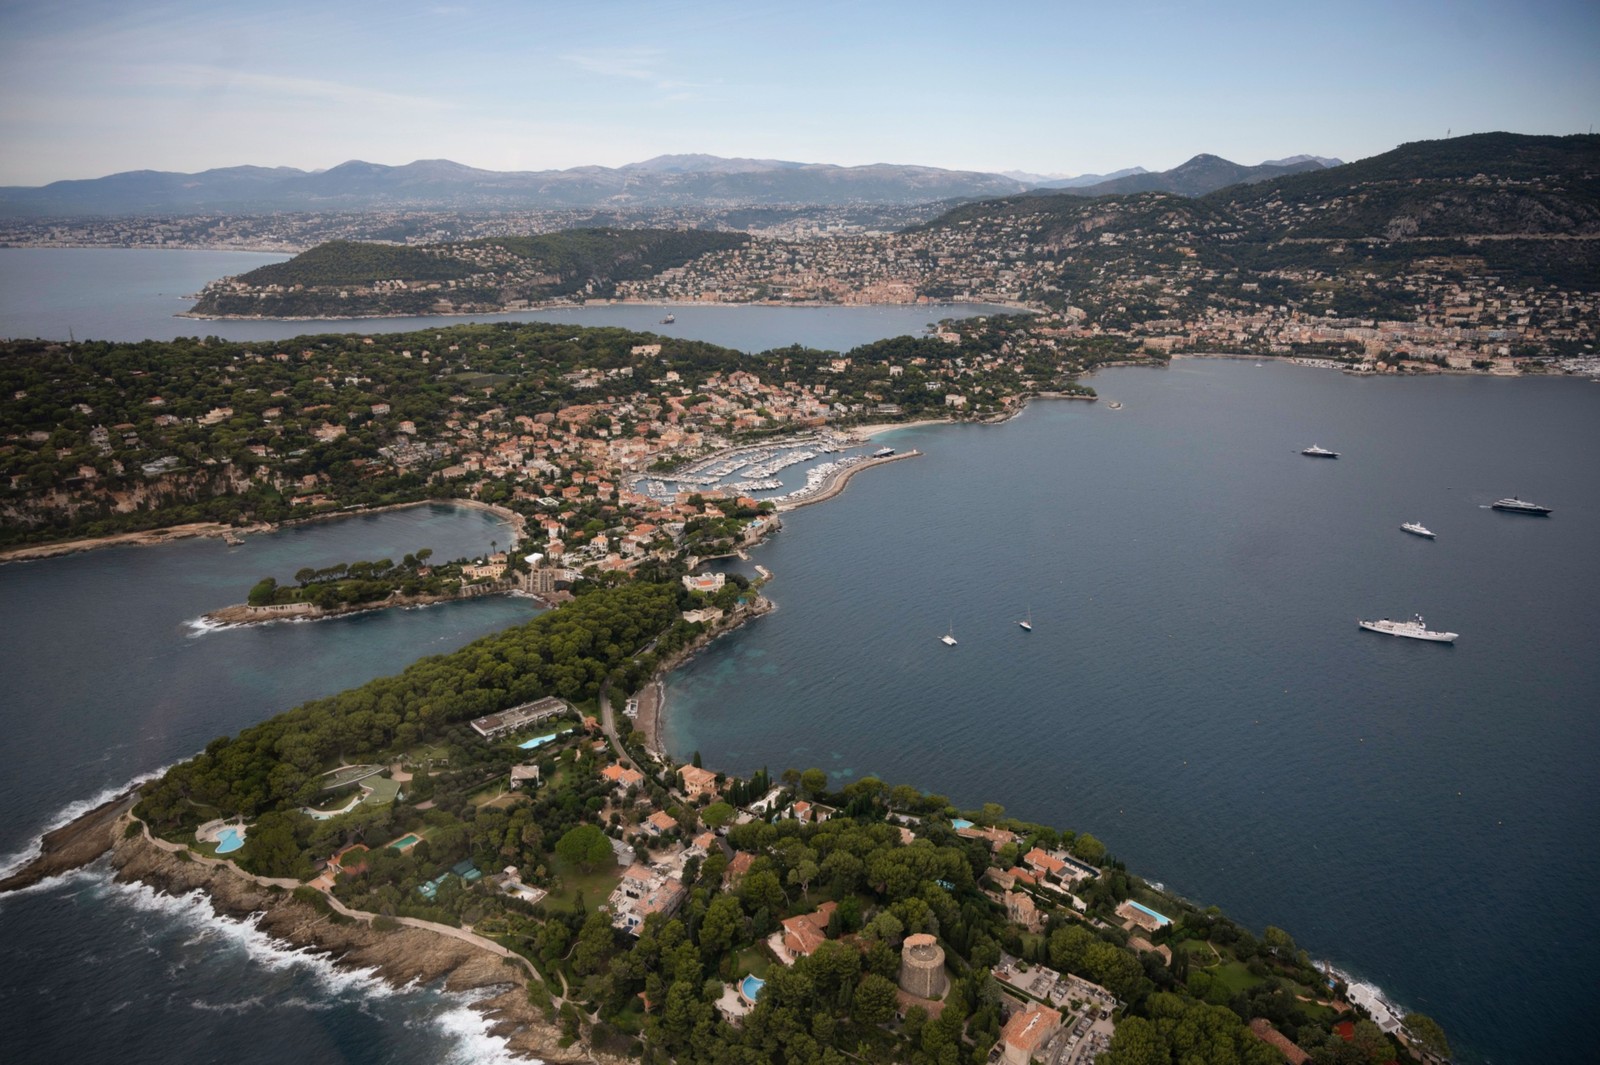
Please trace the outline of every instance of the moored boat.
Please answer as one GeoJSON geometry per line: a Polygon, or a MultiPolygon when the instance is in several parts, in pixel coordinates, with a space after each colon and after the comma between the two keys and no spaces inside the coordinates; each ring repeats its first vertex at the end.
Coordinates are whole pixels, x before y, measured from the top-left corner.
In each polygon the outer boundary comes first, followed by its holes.
{"type": "Polygon", "coordinates": [[[1405,522],[1399,528],[1409,533],[1422,537],[1432,539],[1437,535],[1431,531],[1419,522],[1405,522]]]}
{"type": "Polygon", "coordinates": [[[1358,619],[1358,627],[1384,634],[1435,642],[1454,643],[1459,634],[1451,632],[1429,630],[1422,616],[1418,614],[1410,621],[1397,621],[1386,618],[1375,620],[1358,619]]]}
{"type": "Polygon", "coordinates": [[[1501,499],[1492,504],[1492,508],[1500,511],[1538,516],[1543,516],[1551,513],[1551,508],[1524,501],[1514,496],[1501,499]]]}

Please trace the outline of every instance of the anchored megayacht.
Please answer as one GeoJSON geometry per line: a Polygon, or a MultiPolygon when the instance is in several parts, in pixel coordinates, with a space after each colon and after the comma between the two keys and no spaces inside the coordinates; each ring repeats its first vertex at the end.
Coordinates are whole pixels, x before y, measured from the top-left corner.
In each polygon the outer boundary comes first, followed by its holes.
{"type": "Polygon", "coordinates": [[[1450,632],[1434,631],[1427,629],[1423,617],[1419,614],[1411,621],[1396,621],[1385,618],[1377,620],[1366,620],[1358,619],[1358,624],[1361,628],[1385,634],[1437,642],[1453,643],[1458,637],[1458,633],[1450,632]]]}
{"type": "Polygon", "coordinates": [[[1492,509],[1508,512],[1532,515],[1547,515],[1551,513],[1551,508],[1545,507],[1513,497],[1507,497],[1492,504],[1492,509]]]}

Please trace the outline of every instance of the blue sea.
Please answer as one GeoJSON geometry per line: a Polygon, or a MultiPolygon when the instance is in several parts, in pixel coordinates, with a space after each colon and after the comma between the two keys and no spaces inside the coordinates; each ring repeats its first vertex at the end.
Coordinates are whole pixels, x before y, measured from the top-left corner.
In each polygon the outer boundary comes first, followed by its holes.
{"type": "Polygon", "coordinates": [[[1115,368],[1094,378],[1103,402],[1036,401],[1010,423],[894,431],[883,441],[924,456],[861,473],[837,500],[796,511],[751,560],[771,569],[777,611],[711,647],[668,681],[667,742],[674,753],[734,772],[819,766],[841,781],[868,773],[946,795],[964,808],[996,800],[1017,816],[1095,834],[1136,873],[1253,926],[1280,925],[1314,956],[1381,987],[1397,1004],[1440,1019],[1464,1062],[1567,1061],[1588,1039],[1589,960],[1600,946],[1591,917],[1600,868],[1592,833],[1600,818],[1600,467],[1600,385],[1579,379],[1360,379],[1289,364],[1184,359],[1169,369],[1115,368]],[[1453,647],[1361,631],[1356,618],[1412,616],[1462,635],[1453,647]],[[1504,514],[1487,506],[1513,493],[1555,508],[1548,519],[1504,514]],[[1313,442],[1342,453],[1336,461],[1302,457],[1313,442]],[[1399,530],[1416,519],[1438,534],[1432,542],[1399,530]]]}

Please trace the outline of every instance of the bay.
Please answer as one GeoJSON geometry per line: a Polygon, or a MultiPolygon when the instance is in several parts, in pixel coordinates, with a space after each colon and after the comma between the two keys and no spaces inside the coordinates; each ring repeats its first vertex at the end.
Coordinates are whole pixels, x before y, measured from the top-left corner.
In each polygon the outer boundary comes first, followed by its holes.
{"type": "MultiPolygon", "coordinates": [[[[536,616],[538,609],[526,598],[491,597],[418,609],[374,612],[312,623],[281,623],[208,631],[193,624],[207,610],[238,601],[262,575],[289,580],[297,568],[400,555],[431,546],[439,559],[478,555],[506,537],[502,524],[486,512],[426,505],[251,534],[239,548],[200,538],[151,547],[108,548],[59,558],[0,565],[0,724],[9,758],[0,782],[0,865],[14,865],[43,830],[112,795],[131,779],[189,757],[215,736],[231,734],[308,699],[329,695],[536,616]]],[[[370,977],[341,973],[322,960],[278,947],[249,924],[217,918],[202,898],[169,899],[144,888],[114,884],[103,864],[0,899],[0,942],[7,944],[0,974],[0,1023],[7,1062],[54,1062],[66,1060],[280,1062],[289,1060],[410,1063],[499,1061],[505,1049],[462,998],[423,988],[400,995],[370,977]]]]}
{"type": "Polygon", "coordinates": [[[674,754],[734,772],[820,766],[840,781],[869,773],[947,795],[965,807],[996,800],[1018,816],[1094,833],[1135,871],[1255,927],[1283,926],[1305,947],[1444,1023],[1463,1062],[1568,1060],[1587,1040],[1588,961],[1600,943],[1588,914],[1600,873],[1591,833],[1600,816],[1600,659],[1591,648],[1600,627],[1600,388],[1584,380],[1362,379],[1286,364],[1184,359],[1168,370],[1114,369],[1094,378],[1102,403],[1036,402],[1008,424],[899,430],[884,441],[926,455],[862,474],[838,500],[785,515],[785,528],[753,558],[773,571],[777,611],[709,648],[670,680],[666,740],[674,754]],[[1463,635],[1453,648],[1360,631],[1355,618],[1413,614],[1463,635]],[[1555,508],[1546,520],[1494,512],[1487,504],[1514,493],[1555,508]],[[1312,442],[1343,452],[1334,462],[1299,455],[1312,442]],[[1439,536],[1428,542],[1398,529],[1419,519],[1439,536]],[[957,647],[937,642],[952,625],[957,647]],[[1015,624],[1031,610],[1032,634],[1015,624]]]}
{"type": "Polygon", "coordinates": [[[608,326],[694,338],[750,353],[799,343],[823,350],[843,351],[881,338],[922,333],[931,322],[994,313],[1003,308],[974,304],[909,306],[810,307],[624,305],[558,308],[487,315],[398,317],[342,320],[208,320],[174,317],[194,304],[193,296],[210,281],[290,258],[282,254],[154,249],[0,248],[0,337],[129,341],[212,335],[234,341],[282,340],[302,335],[352,332],[370,334],[452,326],[469,322],[546,321],[582,326],[608,326]],[[669,311],[677,320],[668,326],[661,321],[669,311]]]}

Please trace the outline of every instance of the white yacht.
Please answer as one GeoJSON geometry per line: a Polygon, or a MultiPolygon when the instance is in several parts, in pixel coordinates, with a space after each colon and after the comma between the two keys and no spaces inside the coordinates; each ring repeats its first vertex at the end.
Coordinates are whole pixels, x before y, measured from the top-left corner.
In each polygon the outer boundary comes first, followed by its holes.
{"type": "Polygon", "coordinates": [[[1031,632],[1033,628],[1031,621],[1031,606],[1026,619],[1018,621],[1018,626],[1027,631],[1031,632]]]}
{"type": "Polygon", "coordinates": [[[1405,522],[1399,528],[1409,533],[1426,538],[1435,538],[1435,534],[1419,522],[1405,522]]]}
{"type": "Polygon", "coordinates": [[[1418,613],[1412,621],[1396,621],[1385,618],[1373,621],[1358,619],[1358,625],[1364,629],[1390,635],[1436,642],[1452,643],[1458,638],[1458,634],[1453,632],[1433,631],[1427,628],[1422,616],[1418,613]]]}
{"type": "Polygon", "coordinates": [[[955,646],[957,641],[953,634],[953,621],[951,627],[947,634],[940,638],[941,642],[948,646],[955,646]]]}
{"type": "Polygon", "coordinates": [[[1302,450],[1301,454],[1310,457],[1338,459],[1339,453],[1319,446],[1315,444],[1302,450]]]}

